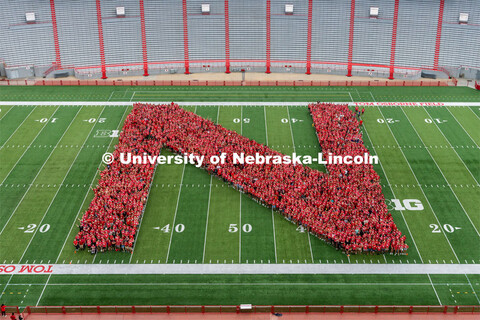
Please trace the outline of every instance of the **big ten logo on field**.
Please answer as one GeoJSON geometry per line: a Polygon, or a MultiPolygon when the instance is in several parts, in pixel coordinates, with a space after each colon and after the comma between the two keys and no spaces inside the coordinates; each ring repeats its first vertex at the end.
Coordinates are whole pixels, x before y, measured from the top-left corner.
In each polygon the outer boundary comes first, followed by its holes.
{"type": "Polygon", "coordinates": [[[104,130],[96,130],[95,136],[93,137],[98,138],[111,138],[118,137],[119,131],[120,130],[108,130],[102,129],[104,130]]]}
{"type": "Polygon", "coordinates": [[[385,199],[388,209],[388,210],[405,211],[419,211],[424,210],[424,207],[421,201],[417,199],[406,199],[402,200],[398,199],[385,199]]]}

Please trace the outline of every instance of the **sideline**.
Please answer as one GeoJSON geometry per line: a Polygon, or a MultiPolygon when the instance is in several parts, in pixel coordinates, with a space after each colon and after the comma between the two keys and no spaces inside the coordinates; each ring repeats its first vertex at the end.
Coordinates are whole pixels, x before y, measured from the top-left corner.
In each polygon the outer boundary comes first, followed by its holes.
{"type": "Polygon", "coordinates": [[[101,274],[223,274],[463,274],[480,274],[480,264],[364,264],[242,264],[53,264],[49,265],[41,264],[13,264],[11,265],[0,265],[0,274],[34,274],[43,275],[47,274],[60,275],[86,274],[90,275],[101,274]]]}
{"type": "MultiPolygon", "coordinates": [[[[89,101],[62,101],[64,102],[55,101],[0,101],[0,105],[7,106],[11,105],[16,106],[24,105],[41,106],[107,106],[130,106],[136,103],[161,104],[168,104],[173,101],[137,101],[133,102],[89,101]]],[[[347,104],[350,106],[444,106],[461,107],[480,106],[480,102],[353,102],[350,101],[346,102],[326,102],[324,103],[347,104]]],[[[307,106],[310,102],[174,102],[181,106],[307,106]]]]}

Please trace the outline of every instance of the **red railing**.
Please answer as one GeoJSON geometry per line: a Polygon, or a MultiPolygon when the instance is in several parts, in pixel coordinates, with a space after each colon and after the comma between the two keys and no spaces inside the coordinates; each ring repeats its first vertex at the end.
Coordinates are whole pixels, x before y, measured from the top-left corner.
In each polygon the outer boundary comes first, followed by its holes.
{"type": "Polygon", "coordinates": [[[313,17],[312,19],[313,11],[313,0],[308,0],[308,17],[307,21],[308,25],[307,30],[307,43],[306,64],[306,74],[311,74],[311,53],[312,33],[312,23],[313,17]]]}
{"type": "Polygon", "coordinates": [[[434,58],[434,63],[433,65],[435,70],[437,70],[439,65],[439,59],[441,42],[441,38],[443,22],[444,6],[444,0],[440,0],[439,7],[439,11],[437,29],[436,40],[434,58]]]}
{"type": "Polygon", "coordinates": [[[57,25],[56,14],[55,5],[54,0],[50,0],[50,4],[52,23],[53,35],[54,45],[56,57],[56,64],[60,69],[61,67],[61,59],[59,42],[57,25]]]}
{"type": "Polygon", "coordinates": [[[398,19],[399,4],[399,0],[395,0],[394,11],[394,16],[392,30],[391,50],[389,78],[391,80],[395,79],[394,78],[394,66],[395,62],[396,44],[397,33],[398,19]]]}
{"type": "Polygon", "coordinates": [[[224,5],[224,9],[225,29],[225,73],[230,73],[230,56],[229,35],[229,0],[225,0],[224,5]]]}
{"type": "Polygon", "coordinates": [[[354,30],[355,7],[355,0],[351,0],[350,22],[349,33],[349,39],[348,60],[348,66],[347,77],[351,77],[352,75],[353,50],[354,30]]]}
{"type": "Polygon", "coordinates": [[[461,313],[480,314],[480,306],[396,306],[374,305],[354,306],[344,305],[285,305],[281,306],[265,305],[256,306],[252,305],[247,306],[243,305],[192,305],[188,306],[182,305],[168,306],[164,306],[34,306],[27,306],[23,312],[24,318],[33,313],[38,314],[98,314],[127,313],[235,313],[289,313],[293,312],[300,313],[404,313],[408,314],[415,313],[435,313],[454,314],[461,313]]]}
{"type": "Polygon", "coordinates": [[[271,29],[271,0],[266,0],[266,72],[267,74],[271,73],[270,67],[271,67],[270,53],[271,29]]]}
{"type": "Polygon", "coordinates": [[[101,67],[102,75],[102,79],[107,79],[106,72],[105,59],[104,46],[103,29],[101,13],[101,7],[100,0],[96,0],[97,25],[98,25],[99,46],[100,53],[101,67]]]}
{"type": "Polygon", "coordinates": [[[187,2],[188,1],[184,0],[182,1],[183,17],[183,25],[184,45],[184,56],[185,74],[189,74],[189,56],[188,35],[188,31],[187,2]]]}
{"type": "Polygon", "coordinates": [[[426,81],[422,80],[412,81],[404,81],[400,80],[388,81],[306,81],[299,80],[293,81],[218,81],[205,80],[203,81],[191,80],[107,80],[61,80],[57,79],[47,80],[8,80],[0,81],[0,86],[5,85],[18,85],[23,86],[27,85],[48,86],[390,86],[394,87],[405,86],[421,86],[430,87],[453,86],[454,80],[444,80],[426,81]]]}
{"type": "Polygon", "coordinates": [[[141,30],[142,50],[143,60],[144,76],[149,76],[148,71],[148,62],[147,47],[146,38],[145,23],[144,4],[144,0],[139,0],[140,17],[141,23],[141,30]]]}

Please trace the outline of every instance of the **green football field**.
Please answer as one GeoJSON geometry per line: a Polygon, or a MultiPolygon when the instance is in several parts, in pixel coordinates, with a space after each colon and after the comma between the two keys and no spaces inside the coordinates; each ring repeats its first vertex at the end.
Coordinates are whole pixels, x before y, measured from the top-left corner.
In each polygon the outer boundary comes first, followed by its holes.
{"type": "MultiPolygon", "coordinates": [[[[123,102],[185,101],[185,108],[285,154],[317,155],[321,151],[307,106],[292,105],[299,101],[358,102],[362,101],[421,102],[480,102],[480,92],[467,88],[367,87],[100,87],[0,87],[0,101],[19,101],[15,105],[0,104],[0,262],[2,266],[22,264],[102,265],[113,270],[120,265],[171,265],[172,271],[179,265],[292,265],[301,270],[306,264],[334,269],[339,265],[391,265],[392,274],[271,274],[150,274],[107,275],[93,274],[15,275],[0,271],[0,303],[11,305],[87,305],[110,304],[140,305],[167,304],[319,304],[480,305],[480,272],[460,274],[429,274],[421,271],[424,265],[480,265],[480,106],[367,106],[364,116],[363,138],[371,153],[379,156],[380,162],[374,169],[380,175],[384,194],[397,226],[407,237],[408,255],[345,255],[289,222],[280,215],[235,190],[222,181],[191,165],[158,165],[156,171],[133,253],[114,252],[91,254],[85,251],[75,252],[72,242],[78,228],[78,220],[88,207],[100,172],[104,167],[100,159],[104,153],[113,150],[124,120],[132,107],[123,102]],[[418,274],[402,274],[402,265],[417,265],[418,274]],[[99,101],[94,105],[71,105],[68,101],[99,101]],[[51,101],[51,104],[24,104],[20,101],[51,101]],[[282,105],[266,105],[259,102],[282,102],[282,105]],[[105,100],[119,105],[102,104],[105,100]]],[[[324,171],[324,166],[312,166],[324,171]]]]}

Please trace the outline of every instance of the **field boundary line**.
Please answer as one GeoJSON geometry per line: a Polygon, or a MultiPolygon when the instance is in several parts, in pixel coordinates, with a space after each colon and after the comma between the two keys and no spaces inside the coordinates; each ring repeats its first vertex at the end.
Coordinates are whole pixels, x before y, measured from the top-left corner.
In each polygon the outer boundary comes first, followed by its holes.
{"type": "MultiPolygon", "coordinates": [[[[24,123],[27,119],[37,107],[35,106],[24,119],[17,127],[14,131],[2,145],[1,147],[0,145],[0,149],[2,149],[11,138],[24,123]]],[[[11,109],[13,109],[13,107],[9,109],[0,119],[1,120],[6,116],[11,109]]],[[[39,131],[43,130],[43,126],[42,129],[39,131]]],[[[45,125],[47,124],[46,122],[45,125]]],[[[52,115],[53,117],[53,114],[52,115]]],[[[33,143],[33,140],[32,141],[33,143]]]]}
{"type": "MultiPolygon", "coordinates": [[[[76,161],[82,150],[81,148],[80,148],[72,162],[69,168],[65,174],[60,184],[60,185],[54,195],[41,220],[38,224],[38,226],[42,225],[43,222],[48,213],[58,194],[62,188],[62,186],[74,165],[76,161]]],[[[28,250],[29,247],[36,235],[38,230],[41,228],[39,227],[40,228],[36,228],[34,232],[19,261],[23,261],[22,260],[28,250]]],[[[88,140],[88,139],[92,132],[95,125],[92,125],[92,127],[86,137],[83,143],[83,146],[88,140]]],[[[75,117],[72,121],[71,123],[73,123],[80,112],[82,108],[80,108],[75,117]]],[[[98,117],[100,117],[102,113],[103,113],[106,107],[105,106],[99,114],[98,117]]],[[[65,133],[69,130],[70,126],[69,127],[65,132],[65,133]]],[[[62,137],[61,141],[63,139],[63,135],[62,137]]]]}
{"type": "MultiPolygon", "coordinates": [[[[0,237],[3,233],[3,232],[18,208],[23,201],[23,200],[28,193],[31,188],[39,175],[55,150],[57,148],[53,147],[47,158],[42,165],[33,179],[32,182],[24,193],[22,197],[18,203],[0,232],[0,237]]],[[[65,134],[68,130],[78,115],[80,111],[83,107],[80,107],[75,116],[71,121],[68,126],[65,130],[55,146],[59,144],[59,143],[63,138],[65,134]]],[[[56,111],[51,115],[53,116],[56,112],[56,111]]],[[[15,165],[14,169],[17,166],[15,165]]],[[[7,179],[5,178],[4,182],[7,179]]]]}
{"type": "MultiPolygon", "coordinates": [[[[58,263],[58,261],[63,251],[68,240],[68,238],[73,229],[73,227],[75,224],[75,222],[79,216],[86,199],[88,195],[90,189],[88,189],[82,202],[76,215],[62,247],[56,260],[55,263],[58,263]]],[[[98,172],[103,162],[104,161],[100,161],[99,166],[98,164],[96,172],[94,175],[90,184],[90,188],[92,188],[94,183],[95,179],[99,173],[98,172]]],[[[119,128],[122,123],[122,121],[125,116],[126,111],[129,107],[126,107],[122,116],[120,119],[118,126],[117,124],[117,129],[120,129],[119,128]]],[[[112,143],[115,138],[113,137],[112,137],[106,151],[110,148],[112,143]]]]}
{"type": "MultiPolygon", "coordinates": [[[[268,283],[264,282],[228,282],[224,283],[188,282],[167,282],[149,283],[135,282],[121,283],[117,282],[101,283],[68,283],[64,282],[62,283],[56,283],[48,284],[48,286],[128,286],[267,286],[271,285],[276,286],[337,286],[375,286],[379,285],[392,286],[431,286],[430,282],[426,283],[412,282],[413,283],[403,282],[383,282],[379,283],[371,282],[367,283],[349,282],[309,282],[311,283],[303,282],[272,282],[268,283]]],[[[435,283],[436,285],[443,286],[469,286],[469,283],[435,283]]],[[[16,286],[40,286],[45,284],[40,283],[24,284],[26,283],[15,283],[16,286]]]]}
{"type": "MultiPolygon", "coordinates": [[[[432,212],[438,224],[441,225],[441,224],[436,214],[431,205],[429,200],[426,195],[416,175],[410,164],[403,151],[400,147],[400,145],[390,126],[387,122],[385,117],[379,107],[377,107],[382,117],[387,124],[387,128],[388,127],[390,132],[398,146],[403,156],[418,185],[432,212]]],[[[452,252],[457,260],[459,263],[459,261],[458,257],[449,240],[447,236],[444,232],[442,232],[452,251],[452,252]]]]}
{"type": "MultiPolygon", "coordinates": [[[[460,205],[465,214],[476,232],[478,237],[480,238],[480,234],[470,217],[468,213],[463,206],[457,195],[451,185],[433,156],[426,146],[426,145],[413,124],[407,115],[403,108],[401,108],[404,115],[405,116],[420,140],[425,147],[425,151],[426,150],[444,179],[447,183],[448,188],[451,190],[457,201],[460,205]]],[[[455,150],[454,151],[457,156],[461,161],[472,177],[478,186],[478,183],[468,168],[455,150]]],[[[441,130],[437,124],[437,130],[439,130],[448,143],[452,146],[441,130]]],[[[433,121],[435,124],[435,122],[428,112],[424,108],[424,110],[433,121]]]]}
{"type": "MultiPolygon", "coordinates": [[[[239,198],[240,196],[239,203],[239,263],[241,263],[242,262],[241,258],[242,248],[242,239],[241,235],[243,230],[242,221],[242,192],[240,192],[239,198]]],[[[240,135],[244,136],[243,135],[243,106],[240,106],[241,115],[240,116],[240,135]]]]}
{"type": "MultiPolygon", "coordinates": [[[[8,106],[12,105],[16,106],[21,105],[60,106],[79,106],[83,105],[88,106],[124,106],[126,105],[131,106],[136,103],[159,104],[171,104],[173,101],[158,101],[136,102],[132,101],[126,102],[104,101],[38,101],[34,102],[30,101],[0,101],[0,105],[8,106]]],[[[435,106],[441,107],[443,106],[460,107],[480,107],[480,102],[387,102],[377,102],[374,98],[374,102],[354,102],[350,101],[338,102],[337,101],[333,102],[324,101],[325,103],[340,104],[347,104],[350,106],[357,106],[361,107],[368,106],[435,106]]],[[[220,102],[189,102],[179,101],[175,103],[181,106],[306,106],[310,104],[315,101],[303,102],[294,101],[290,102],[234,102],[230,101],[220,102]]]]}
{"type": "MultiPolygon", "coordinates": [[[[133,274],[246,274],[457,274],[461,275],[468,274],[480,275],[480,264],[363,264],[337,263],[321,264],[317,263],[313,264],[270,264],[266,263],[262,264],[177,264],[67,264],[33,265],[18,264],[8,265],[15,269],[10,274],[28,274],[25,272],[21,273],[22,266],[42,266],[52,271],[48,274],[59,275],[77,275],[84,274],[91,275],[114,274],[122,275],[133,274]]],[[[31,272],[30,275],[45,275],[45,273],[37,273],[31,272]]]]}

